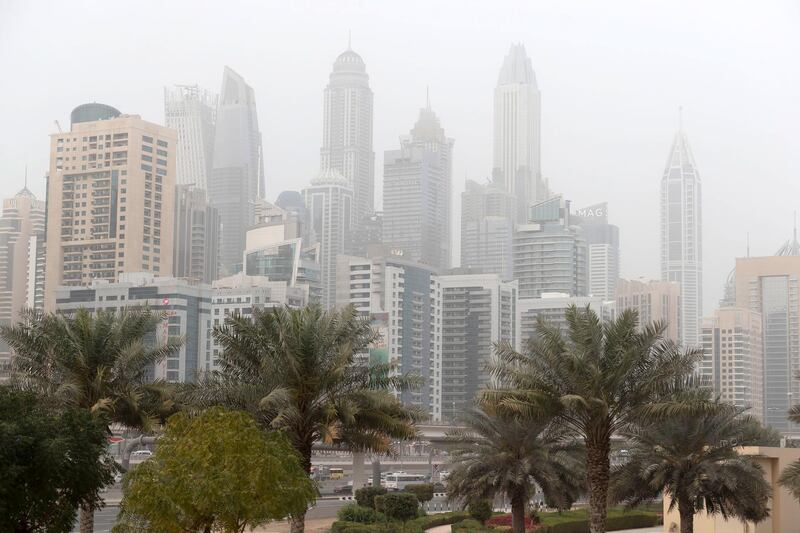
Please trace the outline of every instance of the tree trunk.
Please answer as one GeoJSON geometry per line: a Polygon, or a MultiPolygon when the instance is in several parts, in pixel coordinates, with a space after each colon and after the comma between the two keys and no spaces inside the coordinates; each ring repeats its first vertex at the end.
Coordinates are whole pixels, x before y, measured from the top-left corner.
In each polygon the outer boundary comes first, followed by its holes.
{"type": "Polygon", "coordinates": [[[610,463],[609,457],[610,449],[610,439],[606,436],[586,440],[587,479],[589,494],[589,525],[591,533],[606,533],[607,497],[609,483],[610,463]]]}
{"type": "Polygon", "coordinates": [[[512,533],[525,533],[525,510],[527,502],[525,491],[521,490],[517,490],[511,494],[512,528],[512,533]]]}
{"type": "Polygon", "coordinates": [[[80,533],[93,533],[94,527],[94,511],[91,504],[81,505],[80,512],[80,533]]]}
{"type": "MultiPolygon", "coordinates": [[[[306,510],[301,514],[290,518],[290,529],[291,533],[304,533],[306,510]]],[[[300,460],[301,466],[308,476],[311,474],[311,461],[312,447],[309,445],[307,449],[300,450],[300,460]]]]}
{"type": "Polygon", "coordinates": [[[693,533],[693,529],[694,509],[690,502],[689,502],[684,499],[679,499],[678,504],[680,520],[680,533],[693,533]]]}

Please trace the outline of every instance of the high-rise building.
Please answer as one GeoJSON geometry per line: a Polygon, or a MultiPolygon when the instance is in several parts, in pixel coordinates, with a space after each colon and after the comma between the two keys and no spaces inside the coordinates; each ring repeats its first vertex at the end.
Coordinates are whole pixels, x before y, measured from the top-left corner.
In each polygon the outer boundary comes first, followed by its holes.
{"type": "Polygon", "coordinates": [[[436,268],[449,268],[451,259],[450,224],[453,139],[448,139],[428,101],[427,107],[420,110],[420,116],[409,136],[401,138],[400,150],[386,151],[384,156],[383,219],[383,238],[387,247],[395,253],[400,253],[409,260],[430,265],[436,268]]]}
{"type": "Polygon", "coordinates": [[[374,210],[374,162],[375,158],[373,150],[373,94],[369,86],[369,79],[364,62],[361,57],[348,46],[347,50],[338,56],[334,64],[324,95],[323,135],[321,152],[321,171],[334,170],[341,174],[353,191],[353,222],[359,221],[374,210]]]}
{"type": "Polygon", "coordinates": [[[748,413],[760,420],[763,420],[763,354],[762,317],[757,313],[741,308],[728,307],[715,310],[713,315],[704,319],[702,330],[703,359],[700,369],[701,374],[713,388],[714,392],[724,401],[740,407],[749,409],[748,413]]]}
{"type": "Polygon", "coordinates": [[[518,308],[521,341],[521,345],[536,336],[538,319],[544,319],[548,324],[558,327],[566,334],[568,326],[565,316],[566,310],[573,305],[582,309],[588,307],[595,312],[602,321],[614,320],[616,311],[616,302],[593,296],[574,297],[564,293],[543,293],[540,298],[522,298],[518,300],[518,308]]]}
{"type": "Polygon", "coordinates": [[[394,363],[397,374],[414,373],[422,378],[422,386],[417,389],[399,392],[398,396],[404,403],[425,410],[434,421],[440,420],[441,370],[441,293],[437,276],[431,267],[392,256],[369,259],[343,255],[338,257],[337,274],[337,306],[353,305],[360,315],[371,318],[373,325],[382,335],[379,346],[371,347],[368,355],[370,364],[394,363]]]}
{"type": "Polygon", "coordinates": [[[461,267],[488,274],[497,274],[505,281],[513,278],[513,254],[512,249],[514,226],[514,198],[503,188],[501,183],[493,182],[481,184],[467,179],[465,191],[461,195],[462,206],[461,215],[461,267]]]}
{"type": "Polygon", "coordinates": [[[549,194],[541,173],[541,98],[532,64],[522,44],[513,44],[505,58],[500,72],[494,94],[494,177],[516,201],[516,221],[526,223],[528,206],[546,200],[549,194]]]}
{"type": "Polygon", "coordinates": [[[345,246],[347,255],[359,257],[378,257],[390,255],[389,248],[384,244],[383,233],[384,217],[382,212],[375,212],[364,217],[351,229],[349,243],[345,246]]]}
{"type": "Polygon", "coordinates": [[[619,275],[619,227],[608,222],[608,211],[607,202],[576,210],[574,214],[575,221],[582,229],[587,244],[588,258],[589,294],[604,300],[613,300],[616,296],[616,286],[619,275]]]}
{"type": "Polygon", "coordinates": [[[438,277],[441,294],[441,334],[442,344],[440,410],[442,420],[452,421],[472,405],[477,393],[490,382],[491,377],[486,367],[492,360],[495,342],[508,341],[515,348],[519,349],[519,331],[517,307],[518,294],[516,281],[504,282],[497,274],[467,275],[442,275],[438,277]]]}
{"type": "Polygon", "coordinates": [[[219,264],[219,242],[221,226],[218,210],[207,203],[205,190],[193,185],[177,185],[176,191],[173,267],[174,277],[209,283],[218,278],[219,264]]]}
{"type": "Polygon", "coordinates": [[[254,91],[241,76],[228,67],[224,68],[222,87],[217,107],[212,170],[209,177],[208,190],[210,204],[218,209],[222,225],[220,248],[220,261],[223,272],[229,274],[240,270],[246,230],[255,223],[255,204],[257,199],[265,197],[265,189],[262,144],[258,123],[254,91]]]}
{"type": "Polygon", "coordinates": [[[51,153],[47,195],[46,284],[45,309],[55,310],[55,289],[60,286],[86,286],[96,280],[114,281],[121,273],[145,271],[168,276],[173,273],[173,241],[175,196],[175,151],[177,136],[173,130],[143,120],[137,115],[121,115],[106,119],[73,122],[70,131],[51,134],[51,153]]]}
{"type": "Polygon", "coordinates": [[[513,251],[514,279],[518,281],[520,298],[538,298],[545,292],[554,292],[565,293],[571,296],[588,296],[587,245],[582,229],[571,222],[569,202],[557,196],[530,207],[529,223],[518,225],[514,234],[513,251]]]}
{"type": "Polygon", "coordinates": [[[800,380],[796,379],[800,366],[800,245],[794,240],[780,249],[778,256],[737,258],[735,272],[736,306],[760,314],[762,322],[763,348],[763,392],[764,422],[781,431],[796,430],[798,426],[787,419],[787,411],[800,399],[800,380]]]}
{"type": "Polygon", "coordinates": [[[177,131],[178,135],[176,154],[176,184],[181,185],[191,185],[204,191],[208,191],[208,178],[211,172],[214,146],[214,136],[216,105],[216,96],[197,86],[178,85],[171,88],[164,87],[165,125],[177,131]]]}
{"type": "Polygon", "coordinates": [[[677,344],[679,340],[681,317],[681,295],[680,286],[677,282],[633,280],[619,279],[617,285],[617,312],[621,313],[627,309],[637,310],[640,326],[654,322],[661,322],[667,327],[663,335],[677,344]]]}
{"type": "MultiPolygon", "coordinates": [[[[41,309],[43,305],[44,291],[44,271],[45,203],[37,199],[26,186],[12,198],[4,200],[2,214],[0,218],[0,325],[10,325],[19,321],[23,309],[41,309]]],[[[10,362],[10,350],[4,339],[0,339],[0,378],[2,378],[10,362]]]]}
{"type": "Polygon", "coordinates": [[[304,203],[308,207],[310,242],[319,243],[320,261],[321,267],[322,303],[325,308],[333,307],[336,303],[336,258],[343,253],[345,244],[348,240],[351,229],[352,215],[353,191],[344,177],[334,169],[324,170],[311,182],[311,186],[303,190],[304,203]]]}
{"type": "Polygon", "coordinates": [[[700,342],[699,336],[700,322],[702,316],[702,205],[701,182],[689,144],[688,139],[681,125],[675,136],[661,182],[661,279],[665,281],[677,281],[681,287],[681,311],[680,342],[687,346],[698,346],[700,342]]]}

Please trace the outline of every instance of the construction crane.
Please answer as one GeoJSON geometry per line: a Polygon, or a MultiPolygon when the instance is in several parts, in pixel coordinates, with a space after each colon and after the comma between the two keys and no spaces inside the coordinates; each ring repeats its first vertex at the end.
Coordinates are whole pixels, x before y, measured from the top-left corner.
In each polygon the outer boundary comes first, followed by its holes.
{"type": "Polygon", "coordinates": [[[57,128],[59,133],[63,133],[63,131],[58,121],[59,120],[54,120],[54,122],[57,128]]]}

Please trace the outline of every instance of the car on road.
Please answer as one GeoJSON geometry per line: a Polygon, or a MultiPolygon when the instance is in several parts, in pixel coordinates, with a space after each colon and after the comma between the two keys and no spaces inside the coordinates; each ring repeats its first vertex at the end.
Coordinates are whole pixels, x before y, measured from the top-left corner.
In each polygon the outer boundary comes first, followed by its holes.
{"type": "Polygon", "coordinates": [[[335,486],[333,490],[334,495],[335,494],[352,494],[352,485],[342,485],[338,486],[335,486]]]}
{"type": "Polygon", "coordinates": [[[150,450],[143,449],[141,450],[137,450],[131,453],[131,458],[144,459],[150,458],[153,454],[150,450]]]}

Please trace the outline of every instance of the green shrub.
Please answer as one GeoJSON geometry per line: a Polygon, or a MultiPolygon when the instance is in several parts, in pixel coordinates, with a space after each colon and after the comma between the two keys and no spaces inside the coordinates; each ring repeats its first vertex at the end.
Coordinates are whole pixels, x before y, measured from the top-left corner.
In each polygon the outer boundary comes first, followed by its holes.
{"type": "Polygon", "coordinates": [[[480,522],[474,519],[470,518],[456,523],[452,525],[451,529],[453,533],[487,533],[493,530],[485,526],[480,522]]]}
{"type": "Polygon", "coordinates": [[[385,516],[370,507],[361,506],[355,503],[351,503],[340,508],[337,513],[337,517],[341,521],[360,523],[366,523],[385,522],[385,516]]]}
{"type": "MultiPolygon", "coordinates": [[[[438,526],[452,524],[463,520],[469,518],[468,513],[461,511],[455,511],[453,512],[443,513],[417,518],[406,522],[404,528],[401,524],[394,522],[379,522],[371,524],[367,524],[341,520],[334,522],[331,528],[331,533],[401,533],[424,533],[427,529],[438,526]]],[[[379,513],[375,513],[380,517],[385,521],[385,517],[379,513]]]]}
{"type": "Polygon", "coordinates": [[[482,500],[475,500],[468,505],[468,510],[471,517],[475,520],[483,524],[492,516],[493,510],[491,502],[484,499],[482,500]]]}
{"type": "MultiPolygon", "coordinates": [[[[629,514],[621,514],[614,516],[608,516],[606,523],[606,531],[614,531],[652,527],[662,524],[662,519],[660,515],[653,513],[639,513],[633,512],[629,514]]],[[[581,519],[574,519],[546,526],[548,533],[589,533],[590,529],[587,519],[583,518],[581,519]]]]}
{"type": "Polygon", "coordinates": [[[390,519],[405,522],[417,516],[417,511],[419,502],[413,493],[402,493],[387,494],[375,497],[374,500],[376,510],[383,513],[390,519]]]}
{"type": "Polygon", "coordinates": [[[420,503],[423,504],[433,499],[434,491],[433,484],[427,483],[422,484],[410,484],[405,487],[404,491],[415,495],[420,503]]]}
{"type": "Polygon", "coordinates": [[[385,495],[387,492],[385,488],[381,487],[364,487],[355,491],[355,499],[359,506],[375,509],[375,505],[374,500],[375,496],[385,495]]]}

